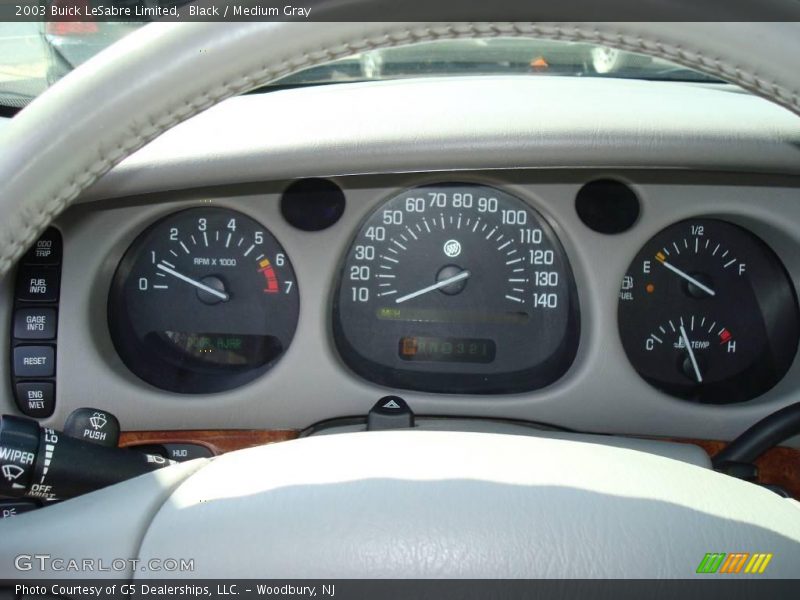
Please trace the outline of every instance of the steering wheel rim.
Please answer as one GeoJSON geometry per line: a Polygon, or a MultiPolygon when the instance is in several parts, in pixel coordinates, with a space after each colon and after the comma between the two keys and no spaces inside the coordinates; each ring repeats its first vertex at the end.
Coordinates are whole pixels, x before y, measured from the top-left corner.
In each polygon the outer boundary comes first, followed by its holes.
{"type": "MultiPolygon", "coordinates": [[[[228,97],[262,85],[278,77],[355,52],[421,41],[472,36],[533,36],[578,41],[593,41],[670,60],[745,87],[799,114],[800,73],[793,62],[800,49],[800,30],[796,24],[610,23],[587,24],[509,23],[183,23],[148,25],[80,67],[24,109],[3,132],[0,147],[14,150],[0,153],[0,207],[5,217],[0,227],[0,276],[4,276],[39,233],[85,189],[120,161],[168,129],[228,97]]],[[[492,483],[492,469],[501,469],[513,455],[516,470],[551,474],[555,464],[596,474],[604,456],[616,467],[606,474],[622,485],[619,473],[630,476],[636,469],[677,470],[668,478],[677,489],[689,480],[709,494],[708,513],[729,525],[704,532],[712,552],[720,541],[748,544],[735,520],[755,507],[766,536],[762,541],[778,550],[770,574],[800,574],[796,506],[760,488],[687,465],[666,465],[663,460],[627,450],[562,445],[516,436],[474,438],[474,434],[400,432],[392,434],[357,434],[299,441],[223,457],[206,469],[204,463],[172,468],[3,524],[4,556],[27,540],[47,540],[52,547],[68,553],[78,527],[87,527],[125,493],[132,499],[159,497],[167,504],[150,503],[127,524],[126,534],[103,552],[140,552],[138,543],[155,518],[166,519],[159,527],[167,532],[172,525],[163,507],[180,507],[181,497],[171,495],[185,481],[198,501],[225,477],[262,471],[278,460],[305,466],[292,481],[313,487],[326,473],[307,458],[309,446],[319,455],[351,465],[342,474],[363,481],[368,474],[358,468],[358,456],[393,456],[401,448],[429,450],[414,462],[421,468],[437,464],[436,477],[444,480],[461,470],[456,449],[474,456],[489,455],[473,473],[479,482],[492,483]],[[548,466],[535,462],[538,456],[548,456],[548,466]],[[519,456],[531,456],[535,464],[518,460],[519,456]]],[[[423,535],[396,557],[403,573],[430,576],[476,574],[458,570],[455,560],[433,563],[423,535]],[[440,570],[425,571],[426,563],[440,570]]],[[[376,514],[365,529],[360,515],[350,512],[347,521],[358,535],[347,542],[352,560],[370,574],[371,557],[352,540],[376,536],[370,553],[389,548],[392,539],[381,537],[376,514]]],[[[272,488],[253,490],[254,503],[246,513],[226,513],[246,532],[245,516],[256,517],[258,507],[273,502],[272,488]]],[[[579,556],[580,535],[559,542],[558,534],[552,538],[551,552],[579,556]]],[[[535,570],[537,559],[521,541],[513,546],[522,553],[527,575],[548,575],[535,570]]],[[[419,515],[440,491],[411,496],[419,515]]],[[[607,560],[588,574],[616,574],[607,560]]],[[[539,495],[543,486],[528,479],[523,488],[539,495]]],[[[633,531],[640,537],[647,535],[646,521],[639,521],[633,531]]],[[[470,536],[476,532],[467,519],[464,531],[448,534],[470,536]]],[[[511,526],[526,514],[512,511],[511,526]]],[[[460,494],[448,494],[445,499],[458,504],[460,494]]],[[[675,576],[685,565],[679,565],[665,576],[675,576]]],[[[664,487],[665,499],[679,504],[664,487]]],[[[2,560],[4,570],[14,561],[2,560]]],[[[291,503],[279,507],[291,511],[291,503]]]]}
{"type": "Polygon", "coordinates": [[[594,42],[669,60],[736,84],[800,114],[800,75],[791,59],[800,49],[800,25],[793,23],[299,23],[242,23],[154,23],[126,37],[66,76],[17,115],[0,136],[0,148],[13,149],[0,154],[0,208],[6,218],[0,224],[0,277],[7,273],[35,238],[84,190],[119,162],[175,125],[229,97],[247,91],[293,72],[361,51],[430,40],[468,37],[529,36],[572,41],[594,42]]]}

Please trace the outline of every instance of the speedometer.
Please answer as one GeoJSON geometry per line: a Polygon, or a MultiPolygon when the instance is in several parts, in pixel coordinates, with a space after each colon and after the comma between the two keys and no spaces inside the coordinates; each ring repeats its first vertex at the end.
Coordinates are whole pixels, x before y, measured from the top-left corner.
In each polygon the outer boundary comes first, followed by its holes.
{"type": "Polygon", "coordinates": [[[465,393],[506,393],[542,388],[565,374],[576,354],[579,331],[579,311],[573,276],[561,244],[544,218],[521,200],[496,188],[471,184],[448,184],[413,188],[391,199],[369,215],[346,253],[334,302],[333,323],[336,346],[349,368],[367,379],[388,386],[436,392],[465,393]]]}

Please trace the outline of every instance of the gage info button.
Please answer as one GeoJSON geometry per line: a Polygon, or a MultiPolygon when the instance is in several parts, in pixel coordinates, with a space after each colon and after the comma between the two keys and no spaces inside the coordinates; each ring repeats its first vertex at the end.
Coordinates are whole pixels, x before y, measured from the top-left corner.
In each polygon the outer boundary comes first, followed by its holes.
{"type": "Polygon", "coordinates": [[[52,308],[27,308],[16,310],[14,318],[14,337],[18,339],[35,340],[41,340],[52,339],[56,337],[56,311],[52,308]]]}
{"type": "Polygon", "coordinates": [[[53,346],[19,346],[14,349],[14,374],[18,377],[48,377],[54,375],[55,371],[55,354],[53,346]]]}

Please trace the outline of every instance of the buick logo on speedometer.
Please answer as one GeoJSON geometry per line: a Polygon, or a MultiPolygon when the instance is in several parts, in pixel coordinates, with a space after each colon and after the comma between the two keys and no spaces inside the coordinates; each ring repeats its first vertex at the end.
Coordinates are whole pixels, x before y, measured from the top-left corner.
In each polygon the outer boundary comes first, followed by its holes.
{"type": "Polygon", "coordinates": [[[444,254],[450,258],[454,258],[460,255],[462,248],[460,242],[454,239],[446,241],[443,247],[444,254]]]}

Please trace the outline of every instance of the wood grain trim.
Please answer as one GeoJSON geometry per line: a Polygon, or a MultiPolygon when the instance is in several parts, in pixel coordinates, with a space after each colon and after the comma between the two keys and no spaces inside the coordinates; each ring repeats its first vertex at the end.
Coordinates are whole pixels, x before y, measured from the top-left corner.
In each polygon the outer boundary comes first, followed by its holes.
{"type": "Polygon", "coordinates": [[[119,446],[123,447],[135,445],[171,443],[189,443],[203,445],[216,454],[262,445],[291,440],[298,437],[298,432],[293,430],[187,430],[185,431],[137,431],[121,433],[119,446]]]}
{"type": "MultiPolygon", "coordinates": [[[[299,432],[292,430],[188,430],[186,431],[144,431],[122,432],[119,445],[122,447],[134,445],[169,443],[190,443],[203,445],[216,454],[267,444],[291,440],[298,438],[299,432]]],[[[800,449],[779,447],[768,451],[755,462],[759,472],[758,482],[778,485],[786,489],[795,498],[800,500],[800,449]]],[[[725,446],[726,442],[706,440],[668,438],[663,440],[697,445],[712,457],[725,446]]]]}
{"type": "MultiPolygon", "coordinates": [[[[800,500],[800,449],[784,447],[779,447],[766,451],[755,463],[759,472],[758,483],[778,485],[787,490],[795,499],[800,500]]],[[[711,458],[726,446],[726,442],[707,440],[679,439],[670,439],[669,441],[699,445],[711,458]]]]}

